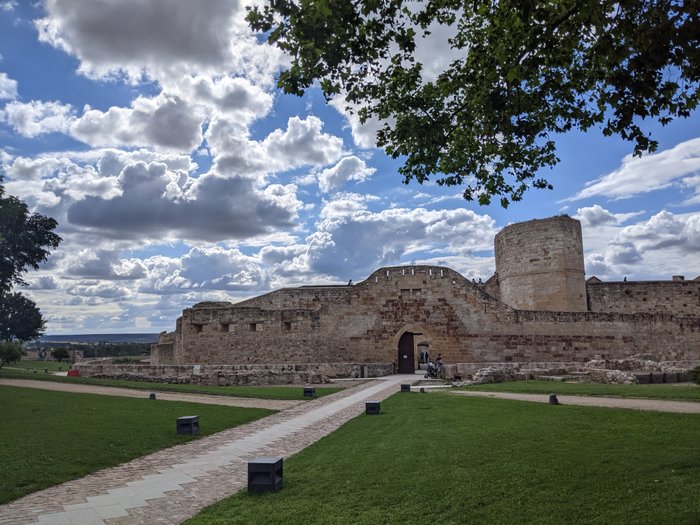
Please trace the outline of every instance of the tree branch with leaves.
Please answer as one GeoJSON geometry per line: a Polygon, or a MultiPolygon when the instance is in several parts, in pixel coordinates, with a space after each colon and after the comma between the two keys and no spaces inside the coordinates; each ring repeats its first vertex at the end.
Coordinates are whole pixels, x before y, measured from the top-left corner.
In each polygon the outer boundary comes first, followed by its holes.
{"type": "Polygon", "coordinates": [[[555,141],[557,134],[598,127],[605,136],[615,135],[632,142],[634,155],[655,151],[658,144],[642,127],[648,119],[666,124],[679,117],[687,117],[697,107],[700,78],[700,3],[689,0],[499,0],[425,0],[274,0],[269,4],[249,9],[248,20],[254,30],[265,32],[269,42],[290,54],[291,66],[280,74],[278,84],[285,92],[299,95],[317,83],[328,99],[344,95],[348,111],[357,111],[362,123],[375,116],[383,123],[376,141],[392,157],[402,159],[403,182],[433,180],[441,185],[462,186],[465,199],[487,205],[496,197],[502,206],[521,200],[528,188],[552,188],[542,172],[558,163],[555,141]],[[426,66],[416,55],[417,45],[437,26],[452,31],[446,42],[456,57],[435,75],[426,75],[426,66]]]}

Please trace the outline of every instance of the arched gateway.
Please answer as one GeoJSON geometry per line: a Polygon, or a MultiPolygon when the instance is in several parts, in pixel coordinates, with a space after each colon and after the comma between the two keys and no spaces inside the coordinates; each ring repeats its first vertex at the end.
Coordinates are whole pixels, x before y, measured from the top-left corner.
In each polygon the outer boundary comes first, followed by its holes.
{"type": "Polygon", "coordinates": [[[414,334],[411,332],[406,332],[400,338],[398,346],[398,373],[408,373],[406,374],[414,373],[415,369],[414,364],[414,334]]]}

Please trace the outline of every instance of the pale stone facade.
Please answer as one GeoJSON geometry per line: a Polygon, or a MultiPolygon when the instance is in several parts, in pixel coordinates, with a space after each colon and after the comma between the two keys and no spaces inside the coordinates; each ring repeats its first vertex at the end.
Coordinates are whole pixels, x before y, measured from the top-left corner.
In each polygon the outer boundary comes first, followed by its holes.
{"type": "Polygon", "coordinates": [[[440,353],[456,375],[467,375],[493,363],[572,364],[595,359],[618,359],[644,353],[685,368],[700,361],[700,281],[602,283],[596,279],[584,281],[581,233],[579,221],[563,216],[508,226],[495,238],[496,274],[483,285],[473,283],[449,268],[433,266],[388,267],[377,270],[363,282],[346,286],[310,286],[277,290],[236,304],[203,302],[185,310],[173,333],[163,333],[151,353],[152,365],[206,365],[301,364],[325,363],[325,373],[348,371],[348,364],[365,365],[367,369],[389,371],[393,362],[404,371],[416,368],[419,349],[427,349],[433,357],[440,353]]]}

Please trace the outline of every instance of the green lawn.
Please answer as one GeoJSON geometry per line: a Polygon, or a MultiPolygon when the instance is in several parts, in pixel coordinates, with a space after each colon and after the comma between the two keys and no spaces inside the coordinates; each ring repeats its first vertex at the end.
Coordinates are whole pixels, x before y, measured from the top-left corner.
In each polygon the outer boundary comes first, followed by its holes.
{"type": "Polygon", "coordinates": [[[604,396],[613,397],[645,398],[696,401],[700,401],[700,386],[692,383],[674,384],[654,384],[638,385],[581,383],[546,381],[523,381],[496,383],[460,387],[460,389],[469,390],[545,394],[553,393],[565,395],[604,396]]]}
{"type": "Polygon", "coordinates": [[[700,416],[572,406],[559,406],[492,399],[414,393],[397,394],[382,403],[380,416],[360,416],[284,463],[284,489],[277,494],[249,495],[244,491],[206,509],[188,525],[244,524],[442,524],[489,523],[510,524],[530,523],[545,524],[700,524],[700,416]]]}
{"type": "Polygon", "coordinates": [[[12,368],[19,368],[31,370],[36,369],[38,373],[43,373],[46,368],[50,371],[59,371],[59,366],[63,372],[69,370],[71,366],[70,362],[43,361],[35,360],[21,360],[4,366],[12,368]]]}
{"type": "MultiPolygon", "coordinates": [[[[303,397],[303,388],[296,386],[208,386],[189,384],[176,384],[120,380],[102,379],[87,377],[73,377],[57,376],[50,374],[45,374],[42,369],[34,374],[32,369],[22,370],[14,370],[3,368],[0,372],[0,378],[15,378],[75,383],[127,388],[146,390],[221,395],[237,397],[291,400],[306,400],[311,399],[303,397]]],[[[342,387],[316,387],[316,397],[322,397],[342,390],[342,387]]]]}
{"type": "Polygon", "coordinates": [[[195,437],[176,435],[176,418],[185,415],[200,415],[201,437],[272,414],[271,410],[230,407],[179,402],[43,391],[34,389],[0,386],[1,405],[0,410],[0,505],[32,492],[112,466],[166,447],[190,440],[195,437]]]}

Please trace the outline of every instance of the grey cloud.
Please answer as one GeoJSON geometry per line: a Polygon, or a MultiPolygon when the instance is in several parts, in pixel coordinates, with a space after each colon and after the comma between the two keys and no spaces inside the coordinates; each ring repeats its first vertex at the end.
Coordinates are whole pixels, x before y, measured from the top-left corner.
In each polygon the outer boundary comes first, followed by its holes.
{"type": "Polygon", "coordinates": [[[614,266],[621,265],[632,265],[642,261],[642,256],[633,243],[610,243],[607,249],[605,258],[607,263],[614,266]]]}
{"type": "Polygon", "coordinates": [[[188,0],[108,0],[92,3],[88,9],[82,0],[48,0],[46,4],[47,18],[35,22],[42,40],[76,55],[82,63],[83,69],[104,70],[119,68],[136,72],[148,67],[158,67],[162,64],[220,65],[230,58],[228,45],[232,31],[232,18],[241,8],[239,2],[228,0],[209,0],[205,2],[192,2],[188,0]]]}
{"type": "Polygon", "coordinates": [[[619,223],[618,222],[617,218],[609,211],[596,204],[590,207],[578,208],[575,218],[579,219],[583,226],[589,226],[593,227],[610,224],[614,225],[619,223]]]}
{"type": "Polygon", "coordinates": [[[52,275],[40,275],[31,280],[30,286],[32,290],[54,290],[58,288],[58,280],[52,275]]]}
{"type": "Polygon", "coordinates": [[[183,98],[195,100],[200,103],[210,105],[230,116],[235,117],[237,121],[247,123],[268,113],[272,107],[273,99],[272,95],[263,91],[260,87],[254,85],[247,79],[228,76],[218,79],[201,76],[194,77],[186,76],[166,88],[168,91],[179,92],[183,98]]]}
{"type": "Polygon", "coordinates": [[[196,149],[202,142],[202,126],[206,116],[184,100],[174,96],[160,95],[154,99],[139,98],[134,101],[131,108],[112,107],[106,112],[90,108],[70,126],[70,132],[73,137],[92,146],[111,146],[115,145],[134,146],[149,146],[186,153],[196,149]]]}
{"type": "Polygon", "coordinates": [[[375,213],[361,211],[348,215],[325,219],[319,225],[318,231],[307,237],[308,250],[305,255],[307,267],[315,272],[336,276],[342,280],[350,275],[367,274],[380,266],[397,263],[408,254],[420,250],[447,249],[467,253],[472,250],[489,249],[495,232],[493,219],[487,216],[480,216],[467,209],[431,211],[423,209],[390,209],[375,213]]]}
{"type": "Polygon", "coordinates": [[[256,291],[269,289],[270,283],[267,273],[254,257],[247,256],[235,249],[225,249],[220,247],[198,248],[194,247],[180,259],[155,258],[143,262],[148,268],[148,278],[141,282],[138,290],[143,293],[166,294],[181,294],[185,292],[210,290],[227,291],[256,291]]]}
{"type": "Polygon", "coordinates": [[[67,268],[66,275],[82,278],[118,280],[135,280],[145,276],[145,268],[142,262],[137,259],[127,260],[121,259],[118,251],[112,250],[95,250],[94,257],[86,258],[82,258],[73,265],[67,268]]]}
{"type": "Polygon", "coordinates": [[[86,298],[97,297],[103,299],[121,299],[130,295],[128,288],[110,283],[102,283],[98,284],[93,284],[79,285],[68,288],[68,294],[86,298]]]}
{"type": "Polygon", "coordinates": [[[585,272],[586,276],[596,276],[600,278],[610,276],[613,271],[606,262],[604,254],[598,253],[593,253],[587,255],[585,258],[585,272]]]}
{"type": "Polygon", "coordinates": [[[164,239],[170,237],[198,240],[217,241],[228,239],[240,239],[268,232],[275,228],[291,228],[301,203],[296,197],[296,187],[275,185],[262,190],[255,188],[250,180],[238,178],[223,178],[211,173],[198,177],[187,189],[183,189],[181,176],[168,171],[163,164],[138,162],[124,169],[119,177],[123,195],[107,200],[91,196],[75,203],[68,209],[67,218],[72,224],[98,230],[111,237],[119,239],[164,239]]]}
{"type": "Polygon", "coordinates": [[[684,253],[693,253],[700,249],[700,214],[676,215],[664,210],[654,215],[647,221],[623,228],[617,236],[621,241],[632,242],[643,251],[674,247],[684,253]]]}

